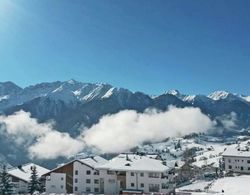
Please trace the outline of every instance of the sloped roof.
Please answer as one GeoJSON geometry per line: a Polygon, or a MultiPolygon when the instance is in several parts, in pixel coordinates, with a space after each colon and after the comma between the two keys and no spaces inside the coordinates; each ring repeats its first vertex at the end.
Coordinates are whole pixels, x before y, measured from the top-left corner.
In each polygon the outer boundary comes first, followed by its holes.
{"type": "Polygon", "coordinates": [[[35,166],[37,171],[38,177],[40,177],[50,171],[50,170],[40,166],[33,163],[29,163],[24,165],[21,167],[21,169],[17,167],[13,168],[8,171],[8,174],[15,177],[20,179],[26,182],[28,182],[30,180],[31,174],[32,172],[31,167],[35,166]]]}
{"type": "Polygon", "coordinates": [[[66,163],[62,164],[59,164],[61,165],[57,167],[46,173],[46,175],[58,169],[60,169],[60,168],[70,164],[71,163],[78,161],[79,162],[86,165],[87,166],[88,166],[95,169],[98,166],[100,166],[108,162],[109,161],[100,156],[92,156],[94,157],[90,157],[79,159],[75,159],[66,163]]]}
{"type": "Polygon", "coordinates": [[[79,161],[91,167],[96,168],[98,166],[100,166],[108,162],[109,161],[105,159],[100,156],[92,156],[94,157],[90,157],[82,159],[78,159],[79,161]]]}
{"type": "Polygon", "coordinates": [[[233,146],[229,147],[224,151],[222,155],[225,156],[243,157],[250,157],[250,151],[249,149],[245,147],[244,147],[233,146]]]}
{"type": "Polygon", "coordinates": [[[169,167],[165,166],[161,160],[154,159],[147,156],[143,156],[134,154],[121,154],[112,159],[107,163],[96,168],[101,169],[106,169],[116,171],[136,171],[155,172],[164,172],[170,169],[169,167]]]}

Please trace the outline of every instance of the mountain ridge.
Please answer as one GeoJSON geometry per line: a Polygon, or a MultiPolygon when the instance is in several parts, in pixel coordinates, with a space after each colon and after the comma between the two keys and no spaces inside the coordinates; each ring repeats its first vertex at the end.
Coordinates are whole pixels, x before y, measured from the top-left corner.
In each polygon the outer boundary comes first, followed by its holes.
{"type": "MultiPolygon", "coordinates": [[[[136,93],[137,92],[142,93],[151,97],[151,96],[143,92],[137,91],[133,92],[128,89],[123,88],[115,87],[107,83],[96,83],[80,82],[73,79],[69,79],[71,80],[65,81],[44,82],[32,85],[22,88],[14,83],[10,81],[0,82],[0,101],[8,98],[3,96],[12,95],[13,93],[17,93],[19,95],[24,93],[28,93],[32,91],[36,91],[36,97],[31,97],[30,99],[37,97],[43,97],[41,96],[51,95],[51,93],[57,94],[61,92],[59,91],[64,91],[71,90],[75,96],[79,96],[83,92],[80,90],[82,87],[82,91],[85,88],[85,92],[91,89],[98,90],[92,87],[106,87],[107,91],[112,89],[117,91],[122,90],[126,90],[132,93],[136,93]],[[11,90],[11,93],[7,93],[11,90]],[[37,94],[39,92],[40,90],[40,94],[37,94]],[[70,85],[72,86],[70,89],[70,85]]],[[[190,101],[197,97],[206,97],[212,100],[217,101],[223,99],[229,99],[227,98],[236,99],[240,99],[243,101],[250,102],[250,96],[241,94],[231,93],[227,91],[215,91],[207,95],[201,94],[197,94],[191,95],[181,94],[179,90],[174,89],[158,95],[153,97],[156,97],[165,94],[169,94],[175,96],[184,101],[190,101]]],[[[90,93],[83,98],[82,96],[83,100],[88,100],[88,96],[91,100],[91,95],[90,93]]],[[[94,97],[98,94],[92,92],[94,97]]]]}
{"type": "MultiPolygon", "coordinates": [[[[226,136],[235,133],[250,132],[250,102],[246,101],[246,96],[230,93],[214,92],[217,96],[213,99],[205,95],[185,95],[176,90],[172,90],[153,97],[142,92],[133,92],[127,89],[115,87],[106,83],[83,83],[71,79],[68,81],[60,81],[41,83],[23,88],[19,87],[11,82],[0,83],[0,115],[11,115],[16,112],[22,110],[31,114],[31,117],[36,118],[39,123],[54,121],[54,128],[59,131],[68,133],[73,137],[79,136],[79,127],[90,127],[98,122],[104,115],[116,113],[123,110],[134,110],[138,112],[143,112],[148,109],[152,108],[161,111],[167,110],[169,106],[173,106],[181,108],[188,107],[192,107],[199,108],[203,114],[207,115],[212,120],[217,121],[217,129],[211,133],[220,136],[226,136]],[[226,120],[232,120],[235,125],[224,125],[226,120]],[[229,117],[236,117],[232,119],[229,117]]],[[[16,147],[10,147],[7,149],[0,147],[0,153],[7,157],[10,154],[15,154],[14,157],[8,157],[8,162],[15,162],[16,159],[26,155],[25,151],[21,152],[16,147]]],[[[0,137],[0,145],[4,145],[9,144],[8,140],[0,137]]]]}

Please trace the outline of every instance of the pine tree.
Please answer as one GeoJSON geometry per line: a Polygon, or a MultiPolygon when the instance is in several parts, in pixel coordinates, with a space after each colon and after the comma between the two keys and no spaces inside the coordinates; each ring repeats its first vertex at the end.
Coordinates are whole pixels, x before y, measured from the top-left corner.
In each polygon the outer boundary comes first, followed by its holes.
{"type": "Polygon", "coordinates": [[[9,175],[8,175],[6,166],[4,164],[2,172],[0,174],[0,194],[3,195],[11,195],[12,193],[12,189],[13,187],[11,183],[9,175]]]}
{"type": "Polygon", "coordinates": [[[41,191],[41,187],[39,186],[41,186],[39,181],[38,174],[36,168],[36,166],[32,166],[31,169],[32,172],[31,173],[30,181],[28,187],[29,193],[32,194],[36,191],[40,191],[39,192],[41,191]]]}
{"type": "Polygon", "coordinates": [[[223,177],[224,175],[223,171],[225,166],[224,161],[220,159],[219,162],[219,177],[223,177]]]}

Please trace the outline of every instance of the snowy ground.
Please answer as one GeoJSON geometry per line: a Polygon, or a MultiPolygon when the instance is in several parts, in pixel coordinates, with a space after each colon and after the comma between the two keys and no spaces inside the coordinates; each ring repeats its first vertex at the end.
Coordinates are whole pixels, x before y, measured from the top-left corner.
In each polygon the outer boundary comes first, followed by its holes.
{"type": "Polygon", "coordinates": [[[250,185],[249,187],[250,181],[250,175],[241,175],[243,176],[221,178],[212,182],[201,181],[197,181],[194,183],[177,189],[177,191],[193,191],[191,195],[208,195],[212,194],[229,195],[249,195],[250,185]],[[208,185],[209,187],[210,188],[206,189],[205,189],[208,185]],[[224,193],[222,193],[222,190],[224,190],[224,193]],[[200,190],[202,192],[197,192],[200,190]]]}
{"type": "Polygon", "coordinates": [[[206,166],[207,165],[211,165],[215,167],[219,167],[219,160],[221,159],[221,155],[227,146],[223,143],[213,142],[204,141],[197,139],[199,138],[191,139],[176,138],[172,138],[164,142],[152,144],[150,144],[139,147],[138,151],[140,152],[151,153],[159,153],[164,160],[167,160],[167,162],[172,162],[176,161],[179,164],[183,164],[181,160],[184,152],[188,149],[195,148],[197,149],[195,157],[195,161],[197,161],[192,164],[198,167],[206,166]]]}

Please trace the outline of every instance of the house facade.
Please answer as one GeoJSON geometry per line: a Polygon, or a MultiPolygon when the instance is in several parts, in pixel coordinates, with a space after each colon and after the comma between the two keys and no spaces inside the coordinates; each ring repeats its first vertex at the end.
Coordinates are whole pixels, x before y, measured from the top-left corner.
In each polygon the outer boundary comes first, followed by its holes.
{"type": "Polygon", "coordinates": [[[46,193],[72,193],[76,194],[91,193],[99,194],[101,191],[101,186],[99,176],[99,172],[96,168],[96,166],[100,166],[108,161],[99,156],[94,156],[96,157],[91,157],[83,159],[77,159],[65,164],[58,167],[54,169],[48,173],[44,175],[46,178],[46,193]]]}
{"type": "Polygon", "coordinates": [[[108,161],[99,156],[90,157],[82,159],[77,159],[56,168],[44,175],[46,178],[46,193],[48,194],[52,193],[61,194],[103,194],[107,195],[130,194],[168,194],[174,191],[174,185],[173,181],[174,176],[172,170],[163,163],[162,160],[156,159],[151,156],[131,154],[121,154],[108,161]]]}
{"type": "Polygon", "coordinates": [[[226,149],[223,154],[223,159],[225,167],[225,171],[228,172],[233,171],[231,172],[242,173],[250,173],[250,151],[248,147],[232,146],[226,149]]]}
{"type": "Polygon", "coordinates": [[[173,192],[174,187],[173,179],[174,175],[166,165],[164,165],[162,161],[157,159],[151,158],[145,155],[144,156],[133,154],[121,154],[111,160],[107,163],[103,165],[98,167],[100,175],[100,180],[103,184],[104,188],[104,194],[112,195],[123,194],[150,194],[154,193],[166,194],[173,192]]]}
{"type": "Polygon", "coordinates": [[[50,170],[40,166],[33,163],[29,163],[27,164],[13,168],[9,170],[8,171],[11,181],[13,185],[13,194],[24,194],[28,193],[28,183],[29,183],[32,171],[32,169],[35,165],[37,173],[37,174],[40,179],[42,175],[50,171],[50,170]]]}

